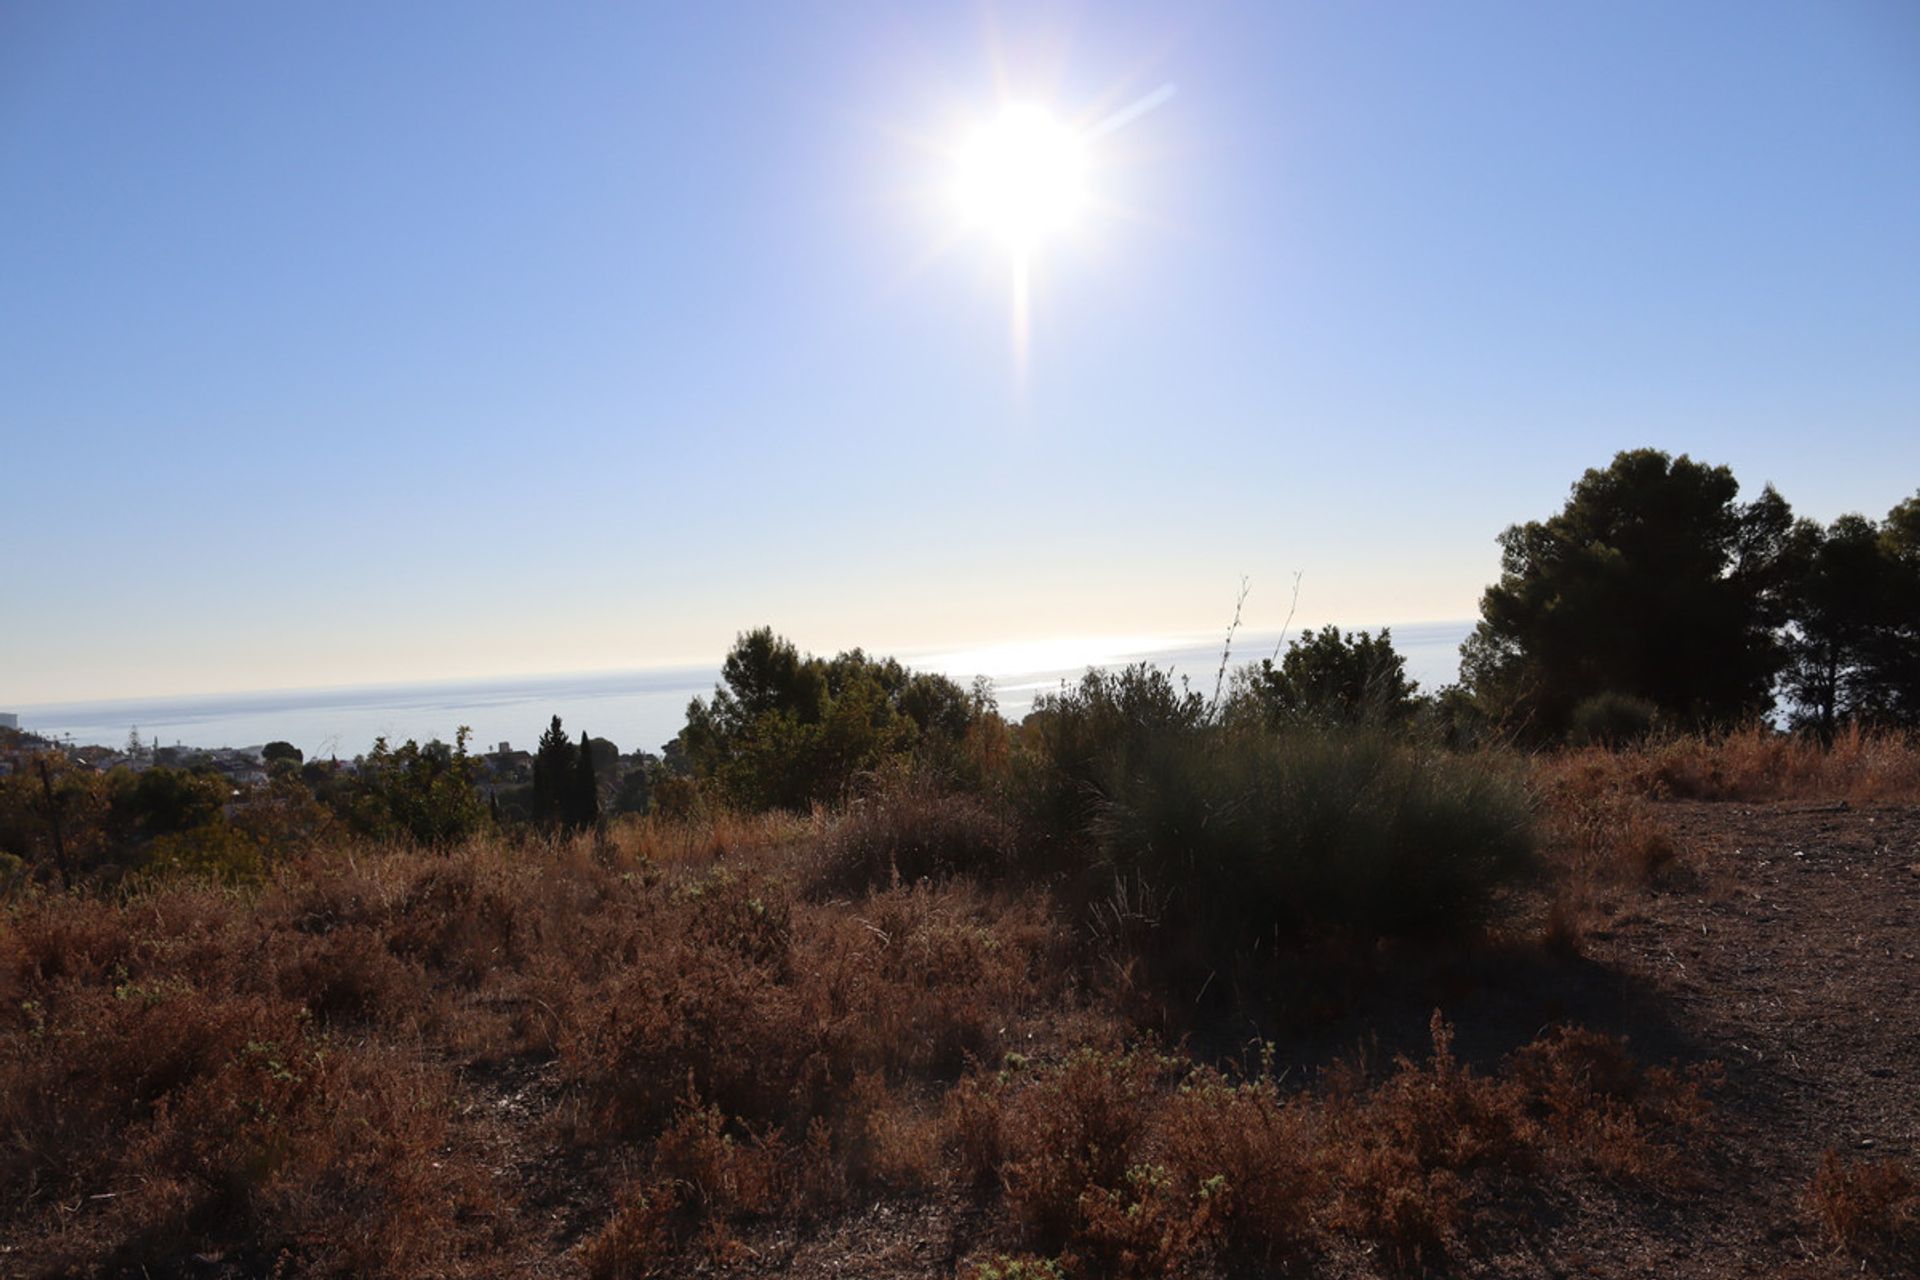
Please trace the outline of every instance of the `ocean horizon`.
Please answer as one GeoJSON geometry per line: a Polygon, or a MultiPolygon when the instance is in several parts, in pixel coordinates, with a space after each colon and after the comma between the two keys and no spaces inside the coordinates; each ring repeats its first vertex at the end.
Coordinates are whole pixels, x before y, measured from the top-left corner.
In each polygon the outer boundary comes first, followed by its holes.
{"type": "MultiPolygon", "coordinates": [[[[120,745],[136,730],[146,742],[204,748],[258,746],[274,740],[289,741],[311,757],[361,755],[382,735],[390,741],[452,739],[460,726],[470,727],[474,750],[493,750],[502,742],[529,749],[556,713],[569,731],[610,739],[624,751],[657,751],[681,729],[689,700],[709,695],[720,677],[719,664],[580,673],[36,704],[13,707],[23,729],[77,745],[120,745]]],[[[1220,665],[1222,641],[1218,637],[1089,637],[1052,642],[897,655],[908,667],[942,673],[965,683],[980,675],[991,679],[1002,714],[1017,721],[1041,695],[1093,668],[1107,669],[1142,661],[1170,670],[1210,697],[1220,665]]],[[[1459,646],[1474,624],[1460,621],[1392,625],[1393,641],[1422,690],[1432,690],[1457,679],[1459,646]]],[[[1248,632],[1235,637],[1230,666],[1238,667],[1273,655],[1281,634],[1248,632]]]]}

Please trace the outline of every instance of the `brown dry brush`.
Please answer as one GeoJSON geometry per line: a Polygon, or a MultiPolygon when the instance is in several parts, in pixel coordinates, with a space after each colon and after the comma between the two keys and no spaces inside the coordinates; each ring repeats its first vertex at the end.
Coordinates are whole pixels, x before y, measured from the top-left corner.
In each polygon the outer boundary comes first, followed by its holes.
{"type": "Polygon", "coordinates": [[[1706,1131],[1712,1070],[1642,1069],[1610,1038],[1572,1029],[1550,1033],[1520,1051],[1499,1075],[1478,1074],[1454,1059],[1450,1029],[1435,1013],[1432,1056],[1423,1063],[1400,1059],[1377,1080],[1356,1064],[1334,1070],[1322,1089],[1285,1093],[1270,1066],[1238,1081],[1189,1059],[1146,1051],[1078,1051],[1044,1067],[1021,1063],[964,1081],[949,1099],[948,1142],[957,1172],[995,1175],[1005,1208],[1028,1246],[1058,1256],[1069,1271],[1121,1276],[1164,1276],[1217,1268],[1265,1270],[1349,1239],[1371,1244],[1397,1268],[1438,1265],[1467,1246],[1477,1217],[1499,1198],[1523,1195],[1533,1179],[1594,1177],[1657,1192],[1690,1185],[1685,1149],[1706,1131]]]}
{"type": "Polygon", "coordinates": [[[440,852],[342,842],[282,861],[252,890],[157,880],[118,896],[26,895],[0,908],[0,1244],[24,1275],[159,1270],[194,1252],[289,1275],[487,1274],[568,1245],[541,1237],[514,1163],[498,1158],[489,1080],[534,1064],[553,1082],[516,1139],[547,1165],[584,1170],[602,1204],[574,1259],[598,1277],[672,1273],[693,1253],[726,1261],[760,1221],[821,1219],[878,1196],[977,1194],[1005,1239],[1064,1251],[1082,1274],[1169,1274],[1209,1266],[1261,1267],[1352,1235],[1415,1259],[1458,1248],[1491,1176],[1530,1166],[1627,1178],[1668,1177],[1699,1096],[1694,1082],[1641,1070],[1603,1041],[1558,1035],[1490,1078],[1455,1065],[1441,1038],[1432,1061],[1289,1093],[1270,1070],[1239,1077],[1135,1043],[1132,1027],[1085,988],[1086,944],[1041,895],[979,883],[1007,834],[978,802],[925,793],[837,819],[649,821],[573,842],[479,840],[440,852]],[[822,869],[868,889],[819,901],[822,869]]]}
{"type": "Polygon", "coordinates": [[[1865,1259],[1912,1265],[1920,1256],[1920,1177],[1899,1160],[1888,1158],[1873,1160],[1847,1159],[1830,1149],[1826,1151],[1808,1190],[1808,1202],[1814,1216],[1833,1245],[1865,1259]]]}

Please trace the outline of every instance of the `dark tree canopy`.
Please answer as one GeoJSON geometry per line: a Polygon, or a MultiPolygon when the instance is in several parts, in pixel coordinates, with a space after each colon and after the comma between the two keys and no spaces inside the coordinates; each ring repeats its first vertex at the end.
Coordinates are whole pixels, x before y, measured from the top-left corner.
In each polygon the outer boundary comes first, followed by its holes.
{"type": "Polygon", "coordinates": [[[1824,529],[1805,521],[1796,530],[1783,688],[1793,705],[1795,723],[1830,739],[1839,726],[1851,722],[1910,727],[1920,724],[1920,538],[1920,495],[1896,507],[1882,525],[1855,513],[1842,516],[1824,529]]]}
{"type": "Polygon", "coordinates": [[[1767,710],[1784,655],[1775,630],[1782,621],[1794,523],[1787,504],[1770,486],[1752,503],[1737,502],[1738,484],[1729,469],[1645,449],[1620,453],[1607,468],[1586,471],[1559,515],[1509,528],[1501,536],[1502,576],[1482,597],[1480,623],[1463,648],[1463,679],[1480,701],[1529,738],[1557,738],[1565,733],[1575,706],[1600,695],[1623,695],[1648,702],[1672,723],[1699,728],[1744,720],[1767,710]]]}

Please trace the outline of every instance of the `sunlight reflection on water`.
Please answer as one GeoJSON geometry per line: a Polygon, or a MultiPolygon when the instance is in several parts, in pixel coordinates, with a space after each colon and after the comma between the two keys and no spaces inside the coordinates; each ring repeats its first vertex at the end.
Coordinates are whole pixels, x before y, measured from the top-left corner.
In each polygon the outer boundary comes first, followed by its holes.
{"type": "MultiPolygon", "coordinates": [[[[689,699],[709,693],[718,677],[717,667],[686,667],[560,676],[42,705],[20,709],[22,727],[75,742],[119,745],[136,726],[145,740],[199,746],[255,746],[281,738],[312,755],[352,756],[365,750],[376,737],[451,740],[458,725],[471,726],[476,746],[491,751],[500,741],[530,749],[552,715],[559,714],[569,730],[611,739],[624,750],[657,748],[679,731],[689,699]]],[[[1220,662],[1220,640],[1194,637],[1090,637],[901,656],[908,665],[943,672],[965,683],[978,673],[992,677],[1003,714],[1023,716],[1037,695],[1078,677],[1088,665],[1115,666],[1141,660],[1172,669],[1209,697],[1220,662]]],[[[1472,626],[1468,622],[1414,624],[1393,628],[1394,643],[1423,689],[1435,689],[1456,677],[1459,645],[1472,626]]],[[[1278,636],[1247,633],[1235,639],[1234,666],[1272,655],[1278,636]]]]}

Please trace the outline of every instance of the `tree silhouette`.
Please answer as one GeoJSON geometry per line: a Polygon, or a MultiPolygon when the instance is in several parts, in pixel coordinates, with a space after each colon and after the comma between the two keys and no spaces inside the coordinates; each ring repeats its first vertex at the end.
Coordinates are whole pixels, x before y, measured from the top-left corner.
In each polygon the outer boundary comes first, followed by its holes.
{"type": "Polygon", "coordinates": [[[1738,484],[1729,469],[1646,449],[1619,453],[1606,469],[1589,469],[1575,485],[1563,510],[1548,520],[1512,526],[1500,536],[1503,575],[1482,597],[1480,622],[1463,648],[1463,678],[1480,702],[1529,738],[1562,737],[1579,703],[1603,695],[1625,695],[1651,703],[1667,720],[1694,728],[1729,723],[1765,712],[1784,657],[1775,629],[1783,620],[1794,524],[1788,504],[1769,485],[1753,503],[1737,503],[1738,484]]]}
{"type": "Polygon", "coordinates": [[[547,826],[570,824],[575,805],[571,799],[577,776],[576,749],[563,729],[561,718],[556,714],[539,740],[533,765],[533,786],[532,807],[535,820],[547,826]]]}
{"type": "Polygon", "coordinates": [[[587,734],[583,730],[576,754],[574,774],[568,797],[567,825],[575,830],[596,825],[600,810],[598,785],[593,754],[587,734]]]}

